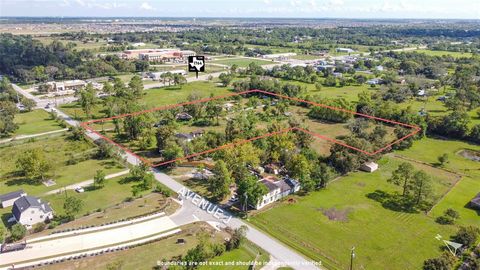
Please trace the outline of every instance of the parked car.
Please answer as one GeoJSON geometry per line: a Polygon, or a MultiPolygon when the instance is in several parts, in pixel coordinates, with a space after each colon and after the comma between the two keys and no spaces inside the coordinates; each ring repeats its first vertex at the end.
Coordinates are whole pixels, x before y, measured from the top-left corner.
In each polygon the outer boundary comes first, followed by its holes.
{"type": "Polygon", "coordinates": [[[83,187],[78,187],[74,189],[76,190],[75,191],[79,193],[83,193],[85,191],[83,187]]]}

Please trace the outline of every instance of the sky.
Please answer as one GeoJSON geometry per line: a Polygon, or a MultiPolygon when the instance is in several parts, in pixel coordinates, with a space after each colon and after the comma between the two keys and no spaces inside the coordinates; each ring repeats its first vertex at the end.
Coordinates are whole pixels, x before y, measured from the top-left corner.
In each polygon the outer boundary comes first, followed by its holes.
{"type": "Polygon", "coordinates": [[[433,18],[456,19],[480,19],[480,0],[0,0],[0,16],[38,16],[91,17],[254,17],[319,18],[433,18]]]}

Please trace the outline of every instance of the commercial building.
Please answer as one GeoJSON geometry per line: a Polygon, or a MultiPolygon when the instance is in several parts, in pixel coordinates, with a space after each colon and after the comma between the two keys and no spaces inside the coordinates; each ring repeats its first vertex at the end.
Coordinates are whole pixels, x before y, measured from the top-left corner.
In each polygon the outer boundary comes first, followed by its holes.
{"type": "Polygon", "coordinates": [[[127,50],[123,52],[120,56],[124,59],[137,59],[152,62],[165,62],[186,61],[189,56],[194,56],[197,54],[193,51],[188,50],[168,49],[136,49],[132,50],[127,50]]]}
{"type": "Polygon", "coordinates": [[[295,56],[298,54],[294,53],[278,53],[276,54],[272,54],[262,55],[262,58],[267,59],[273,59],[271,60],[278,59],[287,59],[293,56],[295,56]]]}
{"type": "Polygon", "coordinates": [[[70,81],[56,82],[57,81],[48,82],[44,85],[47,86],[42,89],[41,85],[40,87],[39,85],[39,90],[43,90],[45,92],[62,92],[67,91],[74,92],[78,91],[84,87],[85,87],[87,83],[85,81],[81,80],[68,80],[70,81]]]}

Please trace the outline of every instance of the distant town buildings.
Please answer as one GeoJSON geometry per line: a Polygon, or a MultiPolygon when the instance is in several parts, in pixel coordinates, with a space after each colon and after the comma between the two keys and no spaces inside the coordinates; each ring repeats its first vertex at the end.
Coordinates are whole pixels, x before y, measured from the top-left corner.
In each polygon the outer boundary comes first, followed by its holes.
{"type": "Polygon", "coordinates": [[[146,75],[153,80],[161,80],[162,78],[161,76],[164,74],[168,73],[175,74],[183,75],[183,76],[187,75],[187,72],[184,70],[170,70],[170,71],[152,72],[148,72],[146,75]]]}
{"type": "Polygon", "coordinates": [[[188,50],[168,49],[134,49],[132,50],[126,50],[120,54],[121,58],[130,60],[137,59],[152,62],[175,62],[186,61],[189,56],[194,56],[197,54],[193,51],[188,50]]]}
{"type": "Polygon", "coordinates": [[[353,53],[354,51],[353,49],[347,48],[337,48],[336,51],[340,53],[353,53]]]}
{"type": "Polygon", "coordinates": [[[47,82],[44,87],[40,86],[38,90],[41,92],[62,92],[67,91],[74,92],[78,91],[84,87],[86,86],[87,82],[82,80],[68,80],[70,81],[57,82],[55,81],[47,82]]]}
{"type": "Polygon", "coordinates": [[[293,56],[295,56],[298,54],[294,53],[278,53],[276,54],[270,54],[262,55],[262,58],[266,59],[279,60],[287,59],[293,56]]]}

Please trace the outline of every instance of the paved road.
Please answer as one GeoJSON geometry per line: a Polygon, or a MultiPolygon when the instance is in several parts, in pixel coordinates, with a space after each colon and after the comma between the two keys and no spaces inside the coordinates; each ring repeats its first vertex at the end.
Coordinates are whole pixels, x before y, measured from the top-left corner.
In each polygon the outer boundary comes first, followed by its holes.
{"type": "MultiPolygon", "coordinates": [[[[271,237],[247,224],[240,219],[232,218],[228,224],[230,227],[237,228],[243,225],[248,227],[247,238],[271,254],[274,261],[282,262],[295,268],[304,270],[319,269],[319,268],[309,264],[310,261],[284,245],[272,237],[271,237]],[[300,266],[296,264],[305,264],[300,266]]],[[[183,200],[184,203],[182,207],[181,212],[171,218],[179,225],[186,224],[199,220],[210,222],[218,222],[218,219],[214,217],[210,214],[200,209],[188,200],[183,200]]],[[[176,192],[186,187],[176,181],[169,176],[154,168],[152,171],[156,180],[160,182],[176,192]]],[[[78,126],[80,123],[56,108],[57,115],[65,120],[66,123],[73,126],[78,126]]],[[[138,158],[131,154],[125,152],[125,157],[128,163],[135,165],[141,164],[141,162],[138,158]]],[[[87,130],[86,136],[95,141],[101,137],[96,134],[87,130]]],[[[18,90],[20,88],[14,86],[14,89],[18,90]]],[[[19,91],[22,95],[25,91],[19,91]]],[[[137,229],[141,231],[143,229],[139,228],[137,229]]],[[[75,248],[79,247],[71,247],[75,248]]]]}
{"type": "Polygon", "coordinates": [[[152,236],[159,233],[166,232],[178,227],[168,216],[162,216],[124,226],[111,228],[106,230],[94,231],[83,233],[79,230],[77,234],[71,234],[65,237],[46,239],[35,242],[35,239],[31,239],[32,243],[27,242],[27,247],[19,251],[3,253],[0,254],[0,268],[4,267],[8,267],[13,264],[17,265],[27,261],[36,261],[51,257],[55,257],[62,254],[69,254],[84,251],[97,249],[103,247],[107,247],[152,236]]]}

